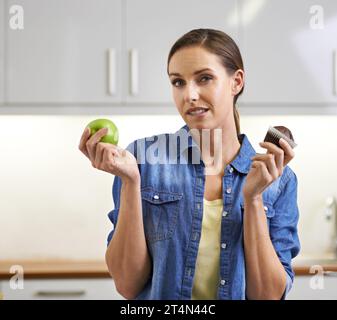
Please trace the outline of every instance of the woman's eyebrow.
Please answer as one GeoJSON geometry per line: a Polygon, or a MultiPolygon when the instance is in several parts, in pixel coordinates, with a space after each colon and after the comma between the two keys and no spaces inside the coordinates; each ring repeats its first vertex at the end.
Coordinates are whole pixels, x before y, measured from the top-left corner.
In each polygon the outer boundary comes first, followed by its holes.
{"type": "MultiPolygon", "coordinates": [[[[195,75],[201,73],[205,71],[213,71],[212,69],[208,68],[203,68],[203,69],[196,71],[193,73],[195,75]]],[[[169,76],[182,76],[178,73],[169,73],[169,76]]]]}

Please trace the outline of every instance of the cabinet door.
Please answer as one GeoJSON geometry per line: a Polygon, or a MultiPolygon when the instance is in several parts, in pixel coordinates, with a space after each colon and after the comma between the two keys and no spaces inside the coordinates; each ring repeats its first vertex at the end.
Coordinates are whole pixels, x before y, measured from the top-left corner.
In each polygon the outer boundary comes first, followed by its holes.
{"type": "Polygon", "coordinates": [[[287,297],[288,300],[337,300],[337,276],[324,276],[318,277],[318,274],[310,276],[296,276],[294,280],[293,286],[290,292],[287,297]]]}
{"type": "Polygon", "coordinates": [[[178,0],[165,1],[151,0],[126,0],[126,55],[128,58],[127,65],[129,78],[125,93],[127,102],[130,103],[136,102],[143,103],[165,103],[173,104],[173,100],[171,96],[171,85],[166,71],[168,54],[171,47],[177,39],[185,33],[196,28],[211,28],[220,29],[224,31],[234,38],[234,40],[238,41],[238,25],[236,0],[225,1],[221,0],[203,1],[205,0],[186,0],[182,1],[178,0]]]}
{"type": "Polygon", "coordinates": [[[262,1],[254,0],[241,0],[241,15],[243,39],[242,51],[246,72],[246,86],[242,101],[256,103],[337,103],[336,75],[334,71],[337,67],[334,61],[334,50],[337,50],[337,2],[329,0],[300,0],[296,1],[288,0],[283,1],[275,0],[262,1]]]}
{"type": "Polygon", "coordinates": [[[24,30],[13,30],[8,27],[8,42],[7,55],[8,59],[7,78],[8,102],[15,103],[35,102],[39,103],[48,102],[54,103],[109,102],[121,102],[121,83],[119,79],[121,72],[120,66],[121,52],[121,0],[56,0],[33,0],[29,1],[19,0],[8,0],[8,6],[19,5],[24,8],[24,30]]]}
{"type": "Polygon", "coordinates": [[[114,283],[112,279],[106,279],[34,279],[24,280],[24,284],[23,289],[16,288],[16,289],[11,288],[9,281],[5,281],[0,282],[0,291],[4,300],[45,300],[50,299],[55,300],[59,299],[80,300],[123,300],[124,298],[116,292],[114,283]]]}
{"type": "Polygon", "coordinates": [[[4,46],[5,42],[4,37],[4,22],[3,24],[4,18],[4,14],[5,4],[4,0],[0,0],[0,48],[0,104],[4,102],[4,46]]]}

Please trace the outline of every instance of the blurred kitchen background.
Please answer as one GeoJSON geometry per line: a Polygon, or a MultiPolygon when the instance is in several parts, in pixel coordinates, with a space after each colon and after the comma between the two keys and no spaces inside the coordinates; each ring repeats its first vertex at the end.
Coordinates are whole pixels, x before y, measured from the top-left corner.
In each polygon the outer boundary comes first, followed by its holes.
{"type": "Polygon", "coordinates": [[[166,73],[166,61],[169,50],[176,39],[191,29],[204,27],[219,29],[229,34],[239,45],[245,65],[246,83],[244,94],[238,100],[242,132],[246,133],[258,152],[265,152],[258,146],[270,125],[283,125],[290,128],[298,145],[295,158],[290,165],[298,177],[298,203],[300,210],[299,233],[302,247],[301,254],[294,260],[295,282],[289,299],[337,299],[337,222],[336,217],[337,171],[334,167],[337,162],[337,92],[337,2],[333,0],[183,0],[0,0],[0,253],[0,299],[121,299],[108,275],[104,260],[107,236],[112,227],[107,215],[113,208],[111,192],[113,176],[95,169],[77,148],[81,134],[88,122],[97,118],[109,118],[115,122],[120,132],[120,146],[125,147],[134,139],[164,132],[176,132],[183,124],[171,97],[171,86],[166,73]],[[19,273],[21,265],[24,272],[24,289],[20,289],[20,279],[8,280],[19,273]]]}

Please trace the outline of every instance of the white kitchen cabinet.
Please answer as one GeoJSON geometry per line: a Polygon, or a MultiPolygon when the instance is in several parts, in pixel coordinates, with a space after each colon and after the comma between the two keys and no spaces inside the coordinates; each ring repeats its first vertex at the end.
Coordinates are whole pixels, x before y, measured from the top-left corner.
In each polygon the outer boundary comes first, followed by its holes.
{"type": "Polygon", "coordinates": [[[275,0],[240,0],[240,16],[243,40],[241,48],[246,70],[246,86],[242,101],[250,103],[299,103],[306,104],[311,103],[332,104],[337,103],[337,62],[333,52],[337,50],[337,2],[329,0],[300,0],[296,1],[288,0],[283,1],[275,0]]]}
{"type": "Polygon", "coordinates": [[[170,48],[176,39],[186,32],[194,28],[205,27],[220,29],[226,32],[238,42],[238,21],[237,0],[215,0],[210,3],[201,0],[173,1],[167,2],[152,0],[128,0],[122,4],[122,0],[101,0],[97,1],[85,0],[63,0],[59,1],[33,0],[28,2],[23,0],[7,0],[7,8],[14,4],[23,6],[24,12],[24,30],[7,30],[8,44],[6,49],[8,58],[6,76],[8,103],[92,103],[99,102],[156,103],[172,103],[171,87],[166,70],[167,56],[170,48]],[[111,52],[109,60],[107,52],[111,52]],[[125,21],[121,18],[125,14],[125,21]]]}
{"type": "Polygon", "coordinates": [[[319,278],[316,273],[316,275],[300,276],[295,276],[293,287],[287,297],[287,300],[337,300],[337,276],[323,276],[323,278],[319,278]]]}
{"type": "Polygon", "coordinates": [[[207,1],[199,0],[187,0],[183,1],[177,0],[168,1],[148,0],[126,0],[126,50],[125,54],[129,60],[127,64],[129,79],[128,84],[125,88],[126,99],[128,103],[138,102],[143,103],[173,103],[171,92],[171,86],[167,73],[167,58],[170,48],[177,39],[185,33],[196,28],[213,28],[223,30],[238,41],[238,21],[237,0],[226,1],[220,0],[207,1]]]}
{"type": "Polygon", "coordinates": [[[3,20],[4,22],[4,16],[5,4],[4,0],[0,0],[0,49],[0,103],[1,105],[4,101],[4,47],[5,43],[4,36],[4,25],[3,20]]]}
{"type": "Polygon", "coordinates": [[[121,72],[122,14],[122,0],[56,0],[29,0],[7,0],[7,9],[12,5],[21,5],[24,10],[24,30],[13,30],[7,27],[7,74],[6,78],[8,102],[13,103],[81,103],[120,102],[122,89],[121,72]]]}
{"type": "Polygon", "coordinates": [[[88,300],[86,299],[95,300],[121,300],[125,299],[116,291],[113,280],[106,278],[108,279],[30,279],[24,280],[24,289],[11,289],[9,281],[4,280],[0,281],[0,292],[3,299],[8,300],[24,300],[65,299],[88,300]]]}
{"type": "Polygon", "coordinates": [[[194,28],[206,27],[220,29],[226,32],[238,42],[238,21],[237,0],[215,0],[210,3],[200,0],[172,1],[168,2],[152,0],[113,0],[62,0],[58,1],[46,0],[7,0],[8,7],[14,4],[23,6],[24,12],[24,30],[20,31],[8,29],[7,64],[6,80],[8,103],[104,103],[108,102],[137,103],[172,103],[171,86],[166,71],[167,55],[175,40],[186,32],[194,28]],[[112,53],[109,65],[108,52],[111,47],[112,53]]]}

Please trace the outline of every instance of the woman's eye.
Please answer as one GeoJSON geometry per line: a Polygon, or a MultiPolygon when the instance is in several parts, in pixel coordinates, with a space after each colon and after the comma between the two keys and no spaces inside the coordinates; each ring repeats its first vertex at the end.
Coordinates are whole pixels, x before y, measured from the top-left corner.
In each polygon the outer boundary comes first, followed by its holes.
{"type": "Polygon", "coordinates": [[[208,82],[206,81],[213,79],[209,76],[203,76],[200,78],[200,82],[208,82]]]}
{"type": "MultiPolygon", "coordinates": [[[[181,87],[183,84],[183,80],[179,79],[176,79],[171,82],[173,86],[177,87],[181,87]]],[[[213,78],[209,76],[207,76],[205,75],[200,78],[199,82],[207,82],[213,78]]]]}
{"type": "Polygon", "coordinates": [[[181,86],[182,82],[181,80],[177,79],[175,80],[173,80],[172,83],[173,86],[177,87],[181,86]]]}

